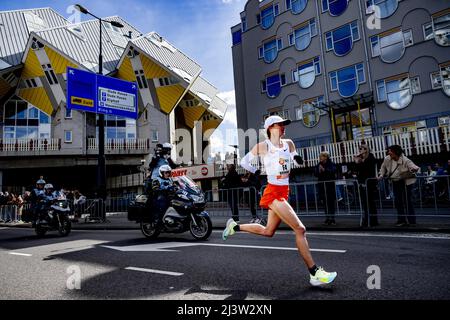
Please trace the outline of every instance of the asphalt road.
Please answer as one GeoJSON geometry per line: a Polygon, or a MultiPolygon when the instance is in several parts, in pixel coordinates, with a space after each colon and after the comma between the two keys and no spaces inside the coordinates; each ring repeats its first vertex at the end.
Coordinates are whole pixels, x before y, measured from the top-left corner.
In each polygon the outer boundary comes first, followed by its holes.
{"type": "Polygon", "coordinates": [[[308,238],[317,264],[338,272],[338,279],[328,288],[314,288],[309,285],[309,275],[295,248],[294,235],[288,231],[281,231],[273,238],[269,239],[241,233],[223,242],[220,230],[215,230],[207,242],[194,242],[188,234],[161,237],[156,241],[148,241],[137,230],[91,231],[74,230],[66,239],[53,234],[41,239],[36,237],[31,229],[0,228],[0,299],[55,299],[59,300],[122,299],[195,300],[246,300],[364,299],[386,299],[390,300],[417,299],[450,299],[450,235],[446,234],[337,232],[310,232],[308,238]]]}

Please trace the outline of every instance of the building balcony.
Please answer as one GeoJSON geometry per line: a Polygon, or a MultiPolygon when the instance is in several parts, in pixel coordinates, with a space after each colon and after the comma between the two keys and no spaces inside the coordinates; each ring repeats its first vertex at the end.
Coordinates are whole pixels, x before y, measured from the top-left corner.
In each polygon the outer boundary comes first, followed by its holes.
{"type": "MultiPolygon", "coordinates": [[[[105,154],[118,154],[122,155],[131,154],[145,154],[150,153],[150,139],[105,139],[105,154]]],[[[95,138],[87,138],[87,154],[98,154],[98,140],[95,138]]]]}
{"type": "Polygon", "coordinates": [[[61,139],[5,139],[0,141],[0,157],[21,156],[36,156],[57,155],[61,150],[61,139]]]}
{"type": "MultiPolygon", "coordinates": [[[[0,140],[0,157],[12,157],[23,156],[27,157],[36,156],[53,156],[76,155],[81,155],[90,154],[94,155],[98,154],[98,141],[94,138],[87,138],[86,152],[82,146],[76,148],[71,145],[67,146],[66,144],[62,143],[61,139],[10,139],[0,140]]],[[[107,139],[105,142],[105,153],[112,155],[140,155],[150,153],[150,139],[107,139]]]]}

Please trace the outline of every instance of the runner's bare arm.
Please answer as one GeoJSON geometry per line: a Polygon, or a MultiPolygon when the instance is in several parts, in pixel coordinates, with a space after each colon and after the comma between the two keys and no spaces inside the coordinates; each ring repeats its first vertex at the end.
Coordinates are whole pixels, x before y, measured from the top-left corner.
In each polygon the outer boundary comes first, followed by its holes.
{"type": "Polygon", "coordinates": [[[293,161],[294,160],[298,165],[302,165],[303,164],[303,160],[301,156],[297,153],[295,145],[293,141],[289,139],[287,139],[286,142],[288,143],[289,147],[290,154],[293,161]]]}
{"type": "Polygon", "coordinates": [[[251,165],[252,160],[256,157],[259,156],[264,156],[267,152],[267,144],[263,142],[254,146],[252,150],[241,160],[241,166],[248,171],[255,173],[258,169],[251,165]]]}

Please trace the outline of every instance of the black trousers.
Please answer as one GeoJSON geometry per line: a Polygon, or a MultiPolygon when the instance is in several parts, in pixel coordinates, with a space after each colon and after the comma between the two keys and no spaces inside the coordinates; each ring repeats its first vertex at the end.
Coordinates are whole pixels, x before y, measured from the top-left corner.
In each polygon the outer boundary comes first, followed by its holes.
{"type": "Polygon", "coordinates": [[[239,201],[239,190],[235,189],[232,189],[228,190],[228,203],[230,207],[232,212],[232,216],[233,220],[238,221],[239,221],[239,211],[238,207],[239,201]]]}
{"type": "Polygon", "coordinates": [[[249,198],[249,205],[251,213],[253,218],[257,218],[257,212],[256,208],[258,201],[258,193],[255,189],[251,188],[250,187],[249,198]]]}
{"type": "Polygon", "coordinates": [[[327,221],[328,220],[334,220],[335,216],[336,204],[336,187],[335,182],[319,182],[319,195],[325,206],[325,212],[327,221]]]}
{"type": "Polygon", "coordinates": [[[416,218],[414,209],[412,201],[412,195],[413,185],[407,185],[403,179],[399,181],[393,181],[393,185],[394,201],[398,216],[398,223],[405,223],[416,224],[416,218]]]}
{"type": "Polygon", "coordinates": [[[375,197],[376,193],[376,181],[368,181],[367,185],[360,185],[360,191],[362,206],[364,212],[363,223],[362,221],[363,226],[367,226],[370,221],[370,225],[374,225],[378,224],[377,210],[375,197]]]}

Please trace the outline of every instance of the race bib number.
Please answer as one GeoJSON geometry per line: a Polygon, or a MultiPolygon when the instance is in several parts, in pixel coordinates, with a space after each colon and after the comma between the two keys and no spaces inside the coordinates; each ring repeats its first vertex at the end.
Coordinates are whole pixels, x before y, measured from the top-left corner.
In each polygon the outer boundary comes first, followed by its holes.
{"type": "Polygon", "coordinates": [[[271,176],[275,176],[278,179],[284,179],[289,177],[290,168],[290,164],[289,159],[283,158],[284,157],[279,157],[277,162],[274,161],[270,167],[271,168],[266,168],[267,174],[271,176]]]}

